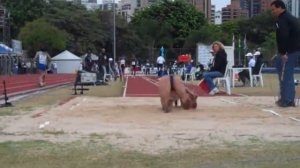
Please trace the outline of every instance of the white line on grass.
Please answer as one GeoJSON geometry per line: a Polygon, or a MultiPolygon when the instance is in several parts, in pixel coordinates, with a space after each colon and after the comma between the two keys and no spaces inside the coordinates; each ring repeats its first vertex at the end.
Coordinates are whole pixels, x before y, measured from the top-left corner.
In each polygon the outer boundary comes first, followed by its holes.
{"type": "Polygon", "coordinates": [[[289,117],[289,119],[299,122],[300,122],[300,119],[295,118],[293,117],[289,117]]]}
{"type": "Polygon", "coordinates": [[[44,123],[39,125],[40,130],[41,129],[50,124],[50,123],[51,122],[47,121],[44,123]]]}
{"type": "Polygon", "coordinates": [[[276,112],[272,110],[266,109],[262,109],[262,111],[272,113],[272,114],[277,116],[282,117],[281,115],[276,112]]]}
{"type": "Polygon", "coordinates": [[[237,104],[237,103],[229,100],[223,99],[225,98],[220,98],[221,101],[232,104],[237,104]]]}

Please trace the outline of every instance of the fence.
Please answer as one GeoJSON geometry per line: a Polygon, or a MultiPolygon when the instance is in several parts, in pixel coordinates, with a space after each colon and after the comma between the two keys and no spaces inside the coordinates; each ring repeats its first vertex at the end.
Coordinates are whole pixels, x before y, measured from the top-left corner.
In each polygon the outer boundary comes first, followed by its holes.
{"type": "Polygon", "coordinates": [[[13,54],[3,55],[1,53],[0,58],[0,74],[3,75],[12,75],[16,69],[15,70],[16,66],[15,65],[19,62],[20,58],[19,56],[13,54]]]}

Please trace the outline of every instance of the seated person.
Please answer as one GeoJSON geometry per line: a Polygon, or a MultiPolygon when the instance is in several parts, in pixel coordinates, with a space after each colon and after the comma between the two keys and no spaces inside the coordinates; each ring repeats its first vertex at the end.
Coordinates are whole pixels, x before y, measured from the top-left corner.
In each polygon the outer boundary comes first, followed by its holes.
{"type": "MultiPolygon", "coordinates": [[[[246,69],[238,73],[239,77],[239,80],[241,80],[243,84],[244,87],[246,83],[246,80],[247,78],[249,82],[250,79],[249,72],[248,68],[247,71],[246,69]]],[[[248,59],[248,67],[250,67],[252,70],[253,72],[254,65],[255,67],[256,61],[254,55],[250,54],[252,53],[247,53],[246,56],[248,59]]]]}
{"type": "Polygon", "coordinates": [[[213,42],[212,47],[214,58],[213,64],[211,68],[208,72],[204,72],[203,75],[204,80],[206,81],[208,86],[209,92],[210,95],[214,95],[219,92],[218,88],[215,85],[213,81],[213,79],[217,78],[218,77],[223,77],[226,70],[227,62],[227,55],[225,51],[224,46],[221,42],[217,41],[215,42],[213,42]]]}
{"type": "Polygon", "coordinates": [[[181,103],[181,107],[185,109],[189,109],[194,108],[194,110],[197,106],[197,100],[196,102],[197,97],[196,95],[192,93],[189,89],[185,87],[182,81],[179,76],[175,76],[171,75],[169,76],[164,76],[160,78],[159,77],[158,86],[159,92],[162,108],[164,112],[170,112],[172,108],[173,104],[174,101],[175,103],[179,99],[181,103]]]}

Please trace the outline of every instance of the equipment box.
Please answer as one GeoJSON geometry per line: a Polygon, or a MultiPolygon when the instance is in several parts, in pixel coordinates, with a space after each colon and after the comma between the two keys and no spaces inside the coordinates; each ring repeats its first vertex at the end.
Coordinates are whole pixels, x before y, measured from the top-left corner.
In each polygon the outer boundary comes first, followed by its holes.
{"type": "Polygon", "coordinates": [[[95,83],[97,79],[96,77],[96,73],[92,73],[84,72],[85,73],[81,73],[81,83],[95,83]]]}

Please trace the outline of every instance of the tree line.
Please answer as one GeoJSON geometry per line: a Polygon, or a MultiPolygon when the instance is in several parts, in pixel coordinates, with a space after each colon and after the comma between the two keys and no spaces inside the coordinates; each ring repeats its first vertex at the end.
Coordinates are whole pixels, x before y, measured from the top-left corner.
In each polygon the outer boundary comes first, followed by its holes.
{"type": "MultiPolygon", "coordinates": [[[[194,6],[183,0],[167,1],[169,0],[162,0],[161,2],[140,10],[136,12],[129,23],[120,15],[116,15],[116,35],[117,57],[122,56],[130,56],[134,55],[138,58],[143,59],[153,59],[159,55],[152,49],[164,46],[168,51],[168,59],[176,58],[176,55],[172,54],[175,48],[190,48],[195,49],[197,43],[210,44],[217,39],[227,45],[232,45],[232,36],[235,36],[236,48],[244,52],[250,51],[255,48],[259,47],[263,48],[264,55],[268,58],[273,56],[276,51],[274,19],[269,11],[250,19],[238,20],[224,23],[220,25],[209,24],[202,13],[196,10],[194,6]],[[246,36],[247,48],[242,45],[246,36]]],[[[32,57],[39,48],[44,47],[53,55],[66,49],[78,55],[86,53],[89,49],[98,54],[103,47],[112,55],[113,47],[113,11],[88,10],[80,4],[63,1],[53,0],[44,1],[38,0],[2,0],[3,5],[10,11],[12,33],[12,37],[21,40],[29,56],[32,57]]]]}

